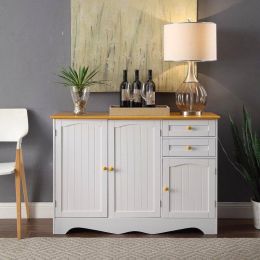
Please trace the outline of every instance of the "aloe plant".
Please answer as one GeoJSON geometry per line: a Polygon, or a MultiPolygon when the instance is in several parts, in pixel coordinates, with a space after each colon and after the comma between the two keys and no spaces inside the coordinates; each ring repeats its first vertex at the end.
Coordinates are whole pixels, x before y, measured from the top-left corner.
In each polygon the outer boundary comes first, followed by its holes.
{"type": "Polygon", "coordinates": [[[98,84],[105,84],[103,80],[94,80],[94,78],[99,71],[97,67],[96,69],[90,71],[89,67],[84,67],[86,66],[81,67],[80,66],[78,70],[70,66],[67,68],[62,68],[61,72],[57,76],[60,77],[62,81],[58,82],[66,87],[77,87],[75,88],[79,91],[78,92],[82,93],[84,89],[93,85],[98,84]]]}
{"type": "Polygon", "coordinates": [[[241,130],[239,128],[234,122],[230,116],[230,118],[232,133],[234,142],[235,150],[235,160],[234,165],[241,175],[245,180],[251,189],[253,194],[253,200],[259,202],[260,202],[260,139],[254,131],[253,133],[251,119],[245,107],[243,107],[243,124],[241,130]]]}

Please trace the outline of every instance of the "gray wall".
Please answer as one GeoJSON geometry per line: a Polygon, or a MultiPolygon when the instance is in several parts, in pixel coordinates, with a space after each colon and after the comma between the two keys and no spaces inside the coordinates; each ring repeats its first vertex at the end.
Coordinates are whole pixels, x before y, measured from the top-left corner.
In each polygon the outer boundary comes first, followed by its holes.
{"type": "MultiPolygon", "coordinates": [[[[33,201],[52,201],[52,127],[49,115],[55,111],[71,109],[69,94],[61,87],[57,87],[54,82],[57,80],[54,75],[61,66],[70,62],[70,4],[69,0],[0,0],[0,36],[0,107],[4,108],[13,107],[27,107],[29,110],[29,116],[30,134],[24,139],[24,152],[30,200],[33,201]]],[[[14,176],[2,176],[0,179],[0,201],[15,201],[14,184],[14,176]]],[[[10,160],[14,160],[15,152],[15,146],[8,144],[0,144],[0,161],[10,160]]]]}
{"type": "MultiPolygon", "coordinates": [[[[30,132],[24,143],[24,151],[30,199],[32,201],[52,201],[52,127],[49,115],[57,111],[68,111],[72,109],[69,93],[61,87],[55,85],[55,73],[63,64],[69,64],[70,58],[70,7],[69,0],[1,0],[0,5],[0,58],[0,74],[1,82],[0,107],[25,107],[29,108],[30,132]]],[[[222,117],[219,128],[220,137],[228,151],[232,151],[232,142],[229,128],[228,113],[232,114],[236,120],[240,118],[242,105],[245,104],[253,115],[256,129],[260,129],[260,122],[258,113],[254,113],[259,107],[258,103],[260,78],[259,68],[260,58],[259,46],[260,25],[258,21],[260,1],[256,0],[199,0],[199,19],[213,21],[218,24],[218,45],[219,61],[199,65],[199,77],[203,85],[207,88],[209,99],[207,110],[219,113],[222,117]]],[[[219,201],[247,201],[250,196],[245,184],[228,163],[220,150],[219,169],[219,201]]],[[[92,93],[90,99],[88,107],[88,111],[106,111],[109,105],[118,103],[119,97],[118,93],[92,93]]],[[[13,176],[0,177],[0,201],[14,201],[14,184],[13,176]]],[[[0,161],[14,159],[14,146],[9,144],[0,144],[0,161]]],[[[174,94],[157,94],[157,100],[158,104],[169,104],[174,110],[174,94]]]]}
{"type": "MultiPolygon", "coordinates": [[[[260,28],[259,18],[260,0],[199,0],[199,18],[203,21],[212,21],[218,24],[218,62],[201,63],[199,66],[199,77],[202,83],[207,89],[209,97],[207,110],[219,113],[222,117],[219,128],[219,135],[227,151],[232,154],[232,137],[230,131],[230,126],[227,114],[231,114],[238,122],[241,118],[241,114],[243,103],[247,108],[252,116],[255,128],[260,135],[260,116],[259,112],[260,106],[260,28]]],[[[220,149],[219,154],[219,201],[247,201],[250,195],[244,182],[232,168],[220,149]]]]}

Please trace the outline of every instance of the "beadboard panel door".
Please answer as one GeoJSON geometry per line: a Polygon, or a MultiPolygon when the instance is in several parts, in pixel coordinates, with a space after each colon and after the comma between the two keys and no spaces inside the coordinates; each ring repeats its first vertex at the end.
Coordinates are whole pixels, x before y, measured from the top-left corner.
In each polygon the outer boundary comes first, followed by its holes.
{"type": "Polygon", "coordinates": [[[198,158],[186,159],[164,158],[163,161],[163,217],[188,218],[214,218],[216,213],[216,177],[215,173],[216,169],[216,159],[204,159],[198,158]]]}
{"type": "Polygon", "coordinates": [[[107,217],[107,171],[103,171],[103,166],[107,166],[107,120],[57,120],[56,125],[56,201],[56,217],[107,217]]]}
{"type": "Polygon", "coordinates": [[[109,173],[109,217],[160,217],[160,165],[161,161],[160,148],[160,121],[132,121],[109,121],[109,166],[114,166],[114,171],[109,173]]]}

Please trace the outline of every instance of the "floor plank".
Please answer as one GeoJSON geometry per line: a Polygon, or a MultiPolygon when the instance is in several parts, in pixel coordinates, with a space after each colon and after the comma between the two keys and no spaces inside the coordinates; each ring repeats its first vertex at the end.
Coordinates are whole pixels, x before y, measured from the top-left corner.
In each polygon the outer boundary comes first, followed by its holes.
{"type": "MultiPolygon", "coordinates": [[[[92,231],[94,230],[77,229],[71,230],[68,234],[64,235],[53,235],[52,230],[52,219],[32,219],[29,221],[23,220],[22,232],[24,238],[35,237],[49,237],[53,236],[58,237],[65,237],[63,236],[72,237],[199,237],[227,237],[234,238],[245,237],[260,238],[260,230],[256,230],[253,226],[252,220],[244,219],[220,219],[219,224],[218,235],[205,235],[200,231],[196,229],[189,229],[161,234],[155,235],[150,235],[142,233],[136,232],[131,232],[126,234],[118,235],[111,234],[102,232],[92,231]]],[[[0,219],[0,238],[11,238],[16,237],[16,219],[10,219],[6,220],[0,219]]]]}

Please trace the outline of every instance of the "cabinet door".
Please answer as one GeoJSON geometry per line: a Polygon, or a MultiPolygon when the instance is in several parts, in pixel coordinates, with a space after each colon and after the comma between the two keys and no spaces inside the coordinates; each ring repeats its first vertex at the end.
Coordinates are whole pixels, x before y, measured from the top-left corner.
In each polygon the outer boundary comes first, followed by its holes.
{"type": "Polygon", "coordinates": [[[160,121],[139,121],[141,120],[121,121],[109,121],[109,165],[114,167],[114,171],[109,172],[109,199],[110,217],[160,217],[160,121]]]}
{"type": "Polygon", "coordinates": [[[216,163],[215,159],[173,159],[165,158],[163,161],[163,217],[169,217],[184,218],[182,217],[215,218],[216,208],[216,174],[215,176],[216,163]]]}
{"type": "Polygon", "coordinates": [[[56,190],[55,194],[56,198],[56,217],[107,217],[107,172],[103,170],[103,166],[107,166],[107,121],[99,120],[57,120],[56,125],[55,152],[56,178],[54,179],[56,190]]]}

